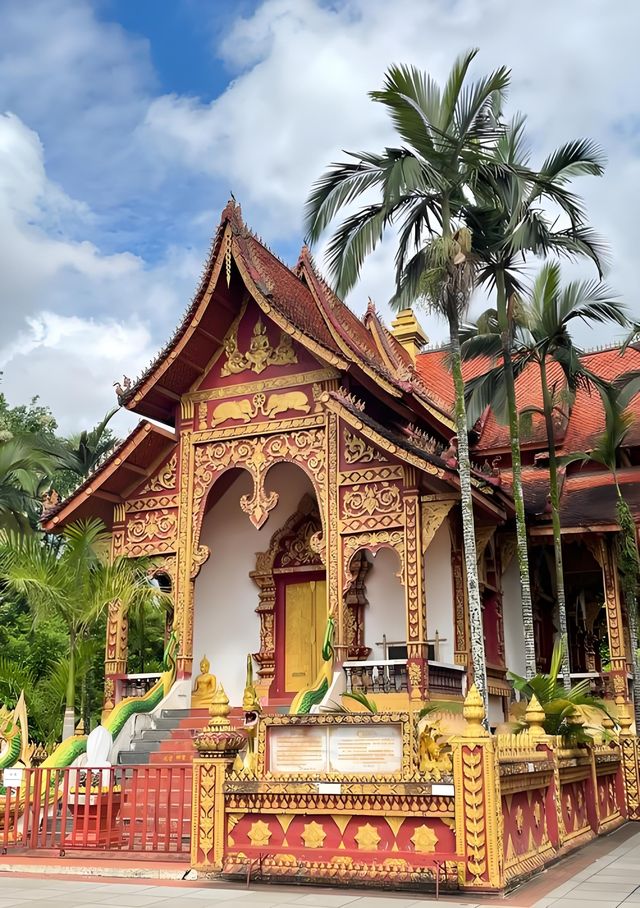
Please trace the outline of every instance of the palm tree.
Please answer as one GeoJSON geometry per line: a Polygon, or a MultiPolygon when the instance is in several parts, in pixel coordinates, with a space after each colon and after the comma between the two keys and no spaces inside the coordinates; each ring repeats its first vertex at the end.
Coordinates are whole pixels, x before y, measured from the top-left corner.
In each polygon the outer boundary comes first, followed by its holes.
{"type": "Polygon", "coordinates": [[[633,677],[634,705],[636,728],[640,729],[640,654],[638,648],[638,610],[637,602],[640,573],[640,557],[638,551],[637,528],[628,503],[621,490],[618,474],[621,450],[624,445],[634,420],[633,416],[627,408],[633,398],[640,390],[638,373],[628,373],[612,384],[599,382],[598,386],[603,402],[605,417],[605,428],[590,451],[572,454],[562,459],[565,463],[591,461],[605,467],[612,475],[616,492],[616,514],[620,531],[617,538],[617,561],[622,583],[624,602],[628,617],[634,670],[633,677]]]}
{"type": "MultiPolygon", "coordinates": [[[[570,256],[582,255],[592,258],[600,271],[601,252],[597,238],[584,223],[584,215],[580,201],[568,191],[567,184],[572,177],[583,174],[600,175],[603,171],[602,154],[594,144],[585,140],[569,142],[557,149],[545,159],[539,170],[531,170],[525,135],[525,118],[518,114],[497,142],[494,152],[495,168],[489,174],[486,187],[476,189],[477,205],[467,207],[466,217],[473,236],[473,252],[478,261],[476,283],[496,290],[496,309],[493,313],[502,343],[503,381],[503,401],[493,401],[494,410],[507,410],[503,417],[509,426],[518,560],[525,645],[525,675],[532,678],[536,672],[533,617],[529,571],[527,533],[522,482],[519,419],[516,401],[512,351],[518,294],[523,291],[522,274],[528,255],[546,255],[550,252],[570,256]],[[569,226],[560,228],[556,217],[543,209],[545,204],[562,211],[569,222],[569,226]]],[[[482,414],[469,412],[469,422],[473,423],[482,414]]]]}
{"type": "MultiPolygon", "coordinates": [[[[592,743],[594,739],[601,739],[605,732],[604,720],[612,719],[603,701],[591,695],[589,689],[589,679],[585,679],[567,689],[559,684],[557,679],[561,669],[564,648],[559,641],[554,647],[549,673],[540,673],[528,679],[523,678],[510,672],[509,676],[515,688],[529,705],[537,700],[537,706],[542,708],[544,715],[543,729],[549,735],[560,735],[576,743],[592,743]]],[[[523,722],[516,731],[525,731],[528,725],[523,722]]]]}
{"type": "Polygon", "coordinates": [[[386,148],[380,153],[349,153],[351,161],[334,164],[313,186],[305,211],[309,242],[316,242],[338,211],[376,188],[381,198],[347,216],[330,240],[326,258],[337,294],[345,295],[357,282],[365,257],[376,248],[386,229],[398,225],[396,264],[396,291],[391,304],[397,310],[421,301],[448,320],[451,343],[463,531],[474,681],[487,706],[487,689],[482,617],[477,570],[468,434],[460,356],[459,327],[468,305],[473,283],[473,265],[470,256],[470,236],[462,218],[469,191],[477,184],[504,127],[499,118],[502,100],[509,83],[509,71],[503,67],[473,83],[466,76],[478,50],[471,50],[457,59],[442,90],[430,76],[412,66],[394,65],[387,70],[383,90],[369,93],[371,98],[385,107],[403,144],[386,148]]]}
{"type": "Polygon", "coordinates": [[[55,477],[56,491],[63,497],[70,493],[77,485],[95,471],[112,449],[116,440],[107,425],[120,408],[116,407],[109,411],[100,422],[92,430],[86,430],[63,439],[49,438],[42,442],[42,446],[55,460],[57,469],[55,477]]]}
{"type": "Polygon", "coordinates": [[[16,436],[0,443],[0,528],[5,528],[25,530],[36,524],[39,514],[39,500],[45,489],[46,481],[54,466],[52,458],[38,446],[37,439],[25,436],[16,436]]]}
{"type": "Polygon", "coordinates": [[[62,546],[57,546],[47,538],[7,531],[0,534],[0,579],[11,593],[25,597],[36,621],[50,615],[59,616],[68,634],[68,672],[65,702],[66,710],[66,727],[75,720],[76,665],[83,639],[111,601],[118,600],[126,611],[137,601],[153,601],[164,594],[147,582],[148,560],[119,557],[110,563],[107,557],[109,536],[103,523],[96,519],[69,525],[62,533],[62,546]]]}
{"type": "MultiPolygon", "coordinates": [[[[529,299],[521,301],[517,322],[514,326],[511,352],[515,379],[527,365],[533,364],[539,371],[543,405],[525,407],[521,414],[542,416],[546,431],[549,461],[550,500],[554,545],[555,575],[559,630],[563,645],[562,673],[564,686],[568,691],[571,685],[567,638],[567,624],[563,574],[558,472],[554,420],[564,397],[573,395],[579,386],[588,386],[592,377],[581,361],[581,351],[574,345],[570,332],[571,324],[578,318],[588,323],[613,321],[626,327],[627,321],[624,308],[614,300],[608,287],[599,281],[575,281],[561,288],[559,264],[546,263],[537,276],[529,299]],[[560,373],[564,387],[550,380],[549,370],[552,365],[560,373]]],[[[467,393],[472,407],[483,407],[495,399],[505,399],[500,387],[504,382],[503,345],[497,320],[490,312],[482,321],[483,333],[477,331],[465,341],[465,358],[490,355],[498,360],[498,364],[484,374],[467,383],[467,393]]]]}

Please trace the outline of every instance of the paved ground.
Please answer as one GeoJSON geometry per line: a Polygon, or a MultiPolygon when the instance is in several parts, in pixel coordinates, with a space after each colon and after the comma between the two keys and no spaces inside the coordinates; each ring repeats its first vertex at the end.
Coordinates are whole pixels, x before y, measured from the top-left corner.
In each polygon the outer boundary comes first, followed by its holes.
{"type": "Polygon", "coordinates": [[[39,875],[0,872],[0,908],[56,908],[93,908],[99,906],[118,908],[172,908],[177,905],[192,908],[206,908],[211,905],[222,905],[226,908],[366,908],[478,908],[616,908],[640,908],[640,829],[630,824],[609,837],[598,840],[503,898],[448,896],[436,902],[432,896],[417,897],[414,893],[379,893],[354,889],[346,890],[257,884],[248,889],[242,886],[169,881],[133,880],[129,881],[68,878],[53,874],[39,875]]]}

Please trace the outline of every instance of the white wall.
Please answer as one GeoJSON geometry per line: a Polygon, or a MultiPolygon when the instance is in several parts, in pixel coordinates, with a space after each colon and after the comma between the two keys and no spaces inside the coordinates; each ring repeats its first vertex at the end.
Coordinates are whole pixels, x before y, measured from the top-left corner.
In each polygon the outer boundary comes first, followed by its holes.
{"type": "Polygon", "coordinates": [[[400,562],[398,554],[393,549],[383,548],[374,555],[367,551],[367,557],[373,563],[366,577],[366,589],[368,604],[364,611],[364,629],[365,645],[371,648],[369,659],[383,659],[383,646],[375,644],[383,639],[382,635],[386,634],[387,641],[406,641],[406,618],[404,596],[404,588],[397,574],[400,570],[400,562]]]}
{"type": "Polygon", "coordinates": [[[279,502],[259,532],[239,506],[240,497],[253,492],[253,479],[243,470],[236,480],[204,518],[200,541],[211,549],[211,556],[201,569],[195,584],[194,629],[193,645],[194,675],[198,673],[200,660],[205,653],[211,662],[211,671],[223,685],[233,707],[240,705],[244,688],[247,654],[259,650],[259,619],[255,611],[258,604],[258,589],[248,573],[255,569],[255,554],[268,548],[271,537],[295,511],[304,493],[313,493],[311,482],[299,467],[289,464],[277,464],[269,471],[265,483],[266,490],[279,492],[279,502]]]}
{"type": "Polygon", "coordinates": [[[446,519],[437,531],[426,552],[424,566],[427,619],[427,639],[433,639],[437,630],[441,638],[447,638],[440,644],[439,661],[453,664],[455,647],[454,630],[454,613],[451,553],[451,543],[448,522],[446,519]]]}
{"type": "Polygon", "coordinates": [[[503,601],[503,616],[505,647],[505,659],[507,668],[520,675],[525,675],[524,630],[522,620],[520,583],[517,557],[514,557],[507,570],[502,577],[503,601]]]}

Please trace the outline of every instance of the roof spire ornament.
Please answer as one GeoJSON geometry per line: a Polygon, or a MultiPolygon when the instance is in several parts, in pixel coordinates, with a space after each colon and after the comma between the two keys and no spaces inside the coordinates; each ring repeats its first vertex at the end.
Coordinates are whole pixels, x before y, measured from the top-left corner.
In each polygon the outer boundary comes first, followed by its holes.
{"type": "Polygon", "coordinates": [[[429,341],[428,337],[420,325],[412,309],[408,308],[399,311],[396,319],[392,322],[391,331],[393,335],[409,354],[414,364],[418,354],[429,341]]]}

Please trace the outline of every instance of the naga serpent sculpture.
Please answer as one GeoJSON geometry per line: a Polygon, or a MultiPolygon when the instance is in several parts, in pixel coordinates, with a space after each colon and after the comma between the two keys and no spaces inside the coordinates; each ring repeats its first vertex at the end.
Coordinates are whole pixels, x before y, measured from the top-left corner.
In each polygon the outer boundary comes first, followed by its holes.
{"type": "Polygon", "coordinates": [[[308,714],[313,706],[321,703],[328,691],[333,678],[335,654],[333,644],[334,631],[335,625],[333,617],[330,615],[327,622],[322,649],[322,656],[323,662],[313,683],[300,691],[295,697],[290,707],[289,714],[308,714]]]}

